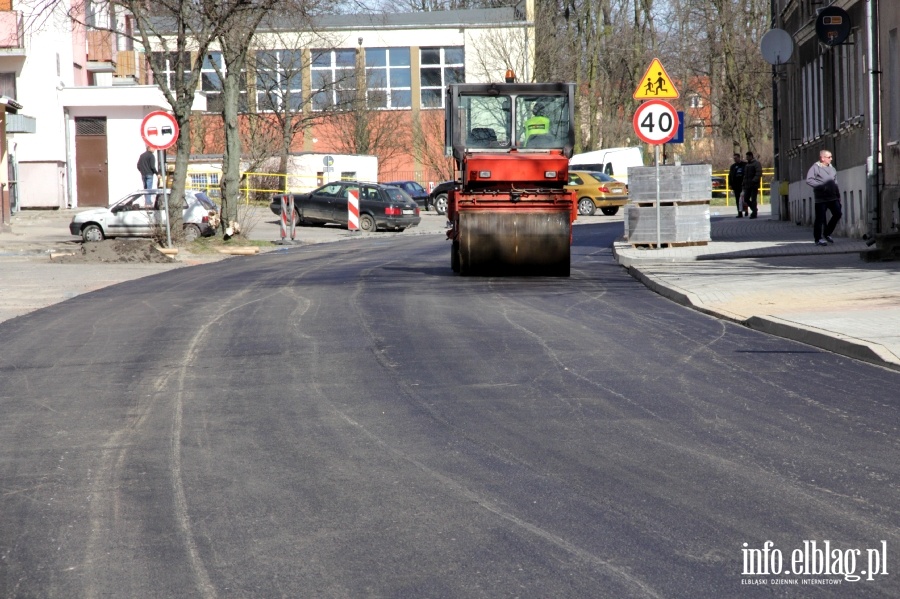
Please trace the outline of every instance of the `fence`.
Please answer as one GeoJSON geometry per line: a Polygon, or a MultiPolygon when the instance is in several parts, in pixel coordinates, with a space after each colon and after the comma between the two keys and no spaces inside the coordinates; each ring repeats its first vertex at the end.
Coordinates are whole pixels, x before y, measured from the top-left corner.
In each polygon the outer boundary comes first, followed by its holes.
{"type": "MultiPolygon", "coordinates": [[[[322,175],[304,175],[268,173],[244,173],[242,177],[240,191],[245,202],[255,201],[268,203],[273,195],[288,193],[302,193],[310,191],[333,180],[327,179],[322,175]]],[[[212,198],[219,198],[221,194],[221,171],[189,171],[185,185],[188,190],[203,191],[212,198]]],[[[387,178],[383,180],[391,181],[400,179],[387,178]]],[[[426,182],[424,186],[429,189],[426,182]]]]}
{"type": "MultiPolygon", "coordinates": [[[[286,193],[304,193],[327,183],[322,176],[268,173],[244,173],[240,190],[245,203],[253,201],[268,203],[274,195],[286,193]]],[[[203,191],[213,198],[220,198],[221,171],[189,171],[186,183],[186,189],[203,191]]],[[[763,169],[759,203],[763,205],[769,196],[774,169],[763,169]]],[[[711,173],[715,177],[722,177],[725,181],[725,206],[733,205],[734,197],[729,184],[729,175],[727,171],[711,173]]],[[[426,182],[422,184],[427,190],[430,186],[426,182]]],[[[400,180],[388,178],[387,180],[400,180]]]]}
{"type": "MultiPolygon", "coordinates": [[[[253,201],[268,203],[273,195],[288,193],[303,193],[314,189],[326,183],[323,177],[315,175],[304,175],[268,173],[243,173],[241,181],[240,192],[245,203],[253,201]]],[[[204,192],[211,197],[218,199],[221,195],[221,171],[189,171],[185,185],[187,189],[204,192]]]]}
{"type": "MultiPolygon", "coordinates": [[[[766,198],[769,198],[771,189],[771,182],[774,175],[774,169],[768,168],[763,168],[761,184],[759,196],[759,204],[761,205],[765,203],[766,198]]],[[[731,190],[728,171],[712,172],[712,177],[722,177],[725,181],[725,205],[729,206],[733,204],[734,196],[731,190]]]]}

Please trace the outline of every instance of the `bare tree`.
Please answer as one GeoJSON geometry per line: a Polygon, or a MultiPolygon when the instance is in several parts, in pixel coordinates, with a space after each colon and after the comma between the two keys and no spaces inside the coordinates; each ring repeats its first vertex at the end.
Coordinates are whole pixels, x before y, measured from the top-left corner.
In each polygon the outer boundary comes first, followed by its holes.
{"type": "Polygon", "coordinates": [[[727,165],[734,150],[753,150],[760,156],[766,156],[771,145],[771,71],[762,59],[759,49],[759,41],[768,28],[769,0],[670,0],[668,19],[672,26],[668,34],[667,46],[674,49],[669,58],[683,83],[682,97],[695,97],[697,104],[708,107],[704,112],[708,121],[697,124],[712,135],[711,143],[690,145],[690,137],[686,135],[686,149],[691,158],[708,161],[723,167],[727,165]]]}
{"type": "Polygon", "coordinates": [[[657,35],[652,0],[537,0],[535,61],[536,79],[540,81],[567,80],[576,82],[579,102],[576,108],[576,149],[581,151],[632,143],[635,137],[629,119],[637,105],[631,96],[643,69],[655,53],[657,35]]]}
{"type": "Polygon", "coordinates": [[[419,158],[426,172],[426,179],[429,180],[433,177],[440,181],[451,180],[455,178],[455,162],[446,155],[444,148],[444,112],[437,110],[421,111],[416,123],[417,127],[413,134],[412,149],[419,158]]]}
{"type": "Polygon", "coordinates": [[[251,8],[234,16],[232,27],[220,33],[218,37],[225,69],[224,76],[217,65],[216,69],[222,81],[223,106],[222,115],[224,130],[225,149],[223,162],[222,193],[222,227],[227,231],[236,220],[240,201],[242,143],[238,120],[239,112],[246,112],[246,101],[241,105],[240,99],[242,91],[247,92],[246,73],[248,58],[254,36],[261,21],[277,2],[277,0],[263,0],[252,4],[251,8]]]}
{"type": "Polygon", "coordinates": [[[138,39],[143,47],[150,52],[150,63],[155,83],[159,86],[170,105],[181,132],[176,144],[176,159],[169,213],[172,217],[174,231],[180,233],[181,205],[191,148],[191,110],[198,85],[203,62],[212,44],[243,19],[243,15],[253,9],[253,4],[240,0],[199,1],[189,0],[162,0],[150,3],[139,0],[115,0],[114,4],[118,4],[134,17],[138,39]]]}
{"type": "Polygon", "coordinates": [[[326,144],[343,154],[378,155],[380,169],[384,164],[407,154],[412,145],[411,133],[412,123],[407,126],[398,126],[397,119],[402,118],[397,111],[383,109],[388,106],[386,89],[376,84],[370,87],[361,53],[357,51],[355,66],[346,69],[332,81],[320,81],[318,90],[314,95],[315,107],[323,112],[323,118],[319,126],[320,135],[326,144]]]}
{"type": "Polygon", "coordinates": [[[423,12],[480,8],[493,8],[514,6],[521,4],[521,0],[373,0],[368,2],[358,0],[350,5],[361,12],[380,11],[403,12],[423,12]]]}

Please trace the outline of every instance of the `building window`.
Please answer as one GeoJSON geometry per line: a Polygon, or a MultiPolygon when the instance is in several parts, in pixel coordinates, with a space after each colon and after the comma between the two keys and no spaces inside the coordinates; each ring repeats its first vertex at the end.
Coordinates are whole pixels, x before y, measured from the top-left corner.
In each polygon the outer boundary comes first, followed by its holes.
{"type": "Polygon", "coordinates": [[[408,108],[412,106],[411,91],[410,49],[406,48],[380,48],[366,49],[367,102],[369,107],[376,108],[408,108]]]}
{"type": "MultiPolygon", "coordinates": [[[[223,111],[224,107],[223,85],[221,77],[225,75],[226,71],[222,57],[222,53],[218,51],[208,52],[204,58],[201,68],[201,90],[207,94],[207,112],[213,112],[218,113],[223,111]]],[[[238,112],[245,113],[249,111],[247,96],[246,72],[242,72],[239,77],[238,112]]]]}
{"type": "Polygon", "coordinates": [[[0,95],[9,97],[17,100],[16,75],[13,71],[9,73],[0,73],[0,95]]]}
{"type": "MultiPolygon", "coordinates": [[[[855,111],[856,115],[862,115],[866,104],[867,85],[866,84],[866,75],[869,71],[866,65],[867,59],[864,49],[864,44],[859,43],[855,45],[857,57],[856,63],[857,65],[856,72],[857,74],[855,87],[857,91],[855,102],[855,111]]],[[[878,66],[872,66],[873,70],[878,66]]]]}
{"type": "Polygon", "coordinates": [[[695,94],[691,94],[688,99],[689,104],[689,108],[693,109],[697,109],[702,108],[703,104],[702,99],[699,95],[695,94]]]}
{"type": "Polygon", "coordinates": [[[705,127],[702,121],[694,121],[691,125],[694,140],[698,140],[703,139],[704,135],[704,131],[705,127]]]}
{"type": "MultiPolygon", "coordinates": [[[[889,31],[886,79],[884,89],[898,90],[900,85],[900,43],[898,43],[898,29],[893,29],[889,31]]],[[[888,96],[889,107],[888,112],[888,142],[894,142],[900,141],[900,93],[895,92],[888,96]]]]}
{"type": "Polygon", "coordinates": [[[107,121],[106,117],[75,117],[75,123],[76,135],[81,136],[105,136],[107,133],[107,121]]]}
{"type": "Polygon", "coordinates": [[[219,185],[219,173],[213,172],[207,173],[188,173],[190,180],[190,189],[201,190],[215,190],[219,185]]]}
{"type": "Polygon", "coordinates": [[[803,142],[809,142],[820,136],[825,131],[825,119],[823,103],[824,95],[822,71],[824,62],[823,57],[819,56],[802,69],[803,117],[804,128],[803,133],[803,142]]]}
{"type": "Polygon", "coordinates": [[[444,89],[449,84],[465,82],[464,51],[463,47],[450,47],[446,48],[420,48],[420,62],[421,104],[422,108],[444,108],[444,89]]]}
{"type": "Polygon", "coordinates": [[[222,112],[223,108],[222,85],[221,79],[219,73],[223,71],[222,57],[220,52],[209,52],[204,58],[201,69],[201,90],[206,93],[207,101],[207,112],[222,112]]]}
{"type": "MultiPolygon", "coordinates": [[[[176,79],[176,75],[179,64],[178,53],[153,52],[150,57],[151,61],[154,66],[154,75],[158,78],[163,77],[170,91],[176,89],[179,83],[176,79]]],[[[191,58],[189,53],[186,52],[181,54],[181,71],[184,79],[189,78],[191,73],[191,58]]]]}
{"type": "Polygon", "coordinates": [[[256,89],[257,109],[260,111],[299,112],[302,105],[302,50],[277,50],[257,51],[256,56],[256,89]]]}
{"type": "Polygon", "coordinates": [[[835,55],[833,79],[833,87],[835,91],[835,112],[837,124],[844,125],[862,114],[865,95],[865,67],[861,44],[855,43],[842,45],[835,49],[835,55]]]}
{"type": "Polygon", "coordinates": [[[313,110],[320,111],[332,108],[347,107],[354,99],[356,88],[356,49],[341,49],[339,50],[312,50],[311,74],[312,80],[312,102],[313,110]]]}

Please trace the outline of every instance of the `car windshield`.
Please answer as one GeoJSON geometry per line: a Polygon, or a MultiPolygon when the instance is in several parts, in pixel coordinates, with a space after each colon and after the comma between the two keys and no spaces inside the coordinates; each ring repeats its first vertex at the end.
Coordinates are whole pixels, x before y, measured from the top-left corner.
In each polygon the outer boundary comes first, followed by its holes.
{"type": "Polygon", "coordinates": [[[617,181],[613,177],[601,172],[591,172],[590,175],[596,179],[602,182],[612,182],[617,181]]]}
{"type": "Polygon", "coordinates": [[[401,202],[405,203],[411,201],[411,199],[409,195],[401,189],[396,187],[385,187],[384,190],[389,197],[390,201],[401,202]]]}
{"type": "Polygon", "coordinates": [[[563,95],[551,96],[546,95],[536,96],[523,95],[516,97],[516,111],[517,137],[520,147],[529,148],[562,148],[566,145],[569,126],[569,114],[568,97],[563,95]]]}
{"type": "Polygon", "coordinates": [[[568,141],[569,124],[569,113],[568,96],[547,94],[541,95],[521,95],[467,94],[460,97],[458,121],[467,149],[484,149],[516,147],[530,149],[562,149],[568,141]]]}

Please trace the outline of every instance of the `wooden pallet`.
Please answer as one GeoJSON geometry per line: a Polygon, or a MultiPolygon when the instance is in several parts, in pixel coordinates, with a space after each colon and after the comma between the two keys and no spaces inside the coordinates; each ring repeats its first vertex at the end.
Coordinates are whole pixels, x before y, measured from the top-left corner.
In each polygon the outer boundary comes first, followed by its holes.
{"type": "MultiPolygon", "coordinates": [[[[663,249],[683,247],[700,246],[704,246],[708,245],[708,241],[697,241],[693,242],[662,242],[659,244],[659,248],[663,249]]],[[[642,243],[631,243],[632,247],[636,249],[657,249],[657,243],[644,242],[642,243]]]]}
{"type": "MultiPolygon", "coordinates": [[[[659,202],[661,207],[688,205],[698,205],[696,204],[706,205],[710,204],[710,199],[680,199],[676,200],[670,199],[664,199],[659,202]]],[[[630,203],[642,207],[655,207],[657,201],[653,200],[636,200],[632,199],[630,203]]]]}

